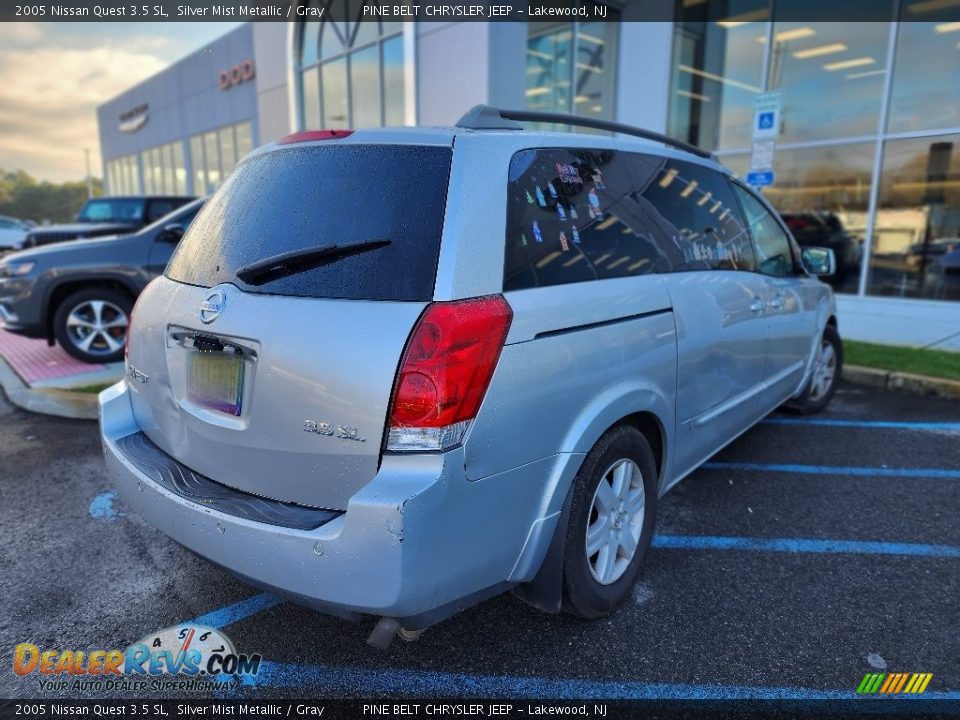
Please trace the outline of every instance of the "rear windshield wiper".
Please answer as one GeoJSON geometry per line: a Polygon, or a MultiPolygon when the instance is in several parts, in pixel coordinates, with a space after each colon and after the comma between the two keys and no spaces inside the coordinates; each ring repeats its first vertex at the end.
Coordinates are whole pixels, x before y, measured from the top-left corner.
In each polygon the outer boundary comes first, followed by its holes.
{"type": "Polygon", "coordinates": [[[237,278],[250,285],[260,285],[270,281],[318,267],[343,258],[377,249],[391,244],[391,240],[379,239],[344,245],[332,245],[304,248],[276,255],[240,268],[236,273],[237,278]]]}

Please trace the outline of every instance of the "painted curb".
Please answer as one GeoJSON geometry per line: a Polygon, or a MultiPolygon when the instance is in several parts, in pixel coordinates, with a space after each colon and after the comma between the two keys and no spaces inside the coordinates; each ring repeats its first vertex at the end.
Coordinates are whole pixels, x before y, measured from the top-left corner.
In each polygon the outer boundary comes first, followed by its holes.
{"type": "Polygon", "coordinates": [[[10,402],[21,408],[32,412],[74,419],[97,420],[99,416],[98,395],[91,393],[81,393],[53,388],[31,388],[15,373],[4,358],[0,357],[0,385],[10,402]]]}
{"type": "Polygon", "coordinates": [[[871,387],[901,391],[924,395],[933,395],[949,398],[960,398],[960,381],[951,380],[900,372],[894,372],[853,365],[844,365],[842,373],[843,379],[852,383],[871,387]]]}

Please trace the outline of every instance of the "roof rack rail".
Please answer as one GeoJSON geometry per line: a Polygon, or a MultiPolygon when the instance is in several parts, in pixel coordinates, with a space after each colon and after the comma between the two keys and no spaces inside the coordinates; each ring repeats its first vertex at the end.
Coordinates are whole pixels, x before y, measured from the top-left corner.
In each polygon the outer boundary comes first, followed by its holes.
{"type": "Polygon", "coordinates": [[[542,122],[592,128],[629,135],[660,143],[705,158],[714,159],[713,153],[691,144],[660,133],[628,125],[600,119],[560,113],[500,109],[479,104],[466,113],[457,123],[457,127],[473,129],[500,129],[521,130],[520,122],[542,122]]]}

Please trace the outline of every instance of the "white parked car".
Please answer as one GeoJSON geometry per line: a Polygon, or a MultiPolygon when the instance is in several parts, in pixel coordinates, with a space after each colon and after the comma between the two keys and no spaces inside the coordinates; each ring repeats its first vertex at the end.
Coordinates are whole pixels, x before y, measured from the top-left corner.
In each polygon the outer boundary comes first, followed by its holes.
{"type": "Polygon", "coordinates": [[[0,216],[0,251],[21,249],[30,228],[27,224],[15,218],[4,216],[0,216]]]}

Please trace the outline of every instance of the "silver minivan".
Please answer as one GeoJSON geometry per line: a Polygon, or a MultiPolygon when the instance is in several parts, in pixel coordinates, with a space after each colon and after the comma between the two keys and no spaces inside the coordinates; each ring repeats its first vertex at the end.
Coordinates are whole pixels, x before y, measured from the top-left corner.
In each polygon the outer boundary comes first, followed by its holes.
{"type": "Polygon", "coordinates": [[[650,132],[590,119],[479,107],[453,127],[301,132],[253,152],[209,201],[183,238],[162,277],[149,284],[136,305],[128,338],[125,380],[101,393],[101,431],[108,465],[126,502],[171,538],[254,585],[334,615],[380,617],[370,642],[383,645],[399,631],[406,638],[470,605],[510,589],[538,608],[593,618],[613,610],[630,591],[651,542],[658,498],[712,455],[781,404],[809,413],[825,408],[836,388],[842,357],[832,293],[815,275],[831,273],[835,262],[829,249],[799,248],[764,199],[695,147],[650,132]],[[618,136],[524,131],[518,120],[597,126],[618,136]]]}

